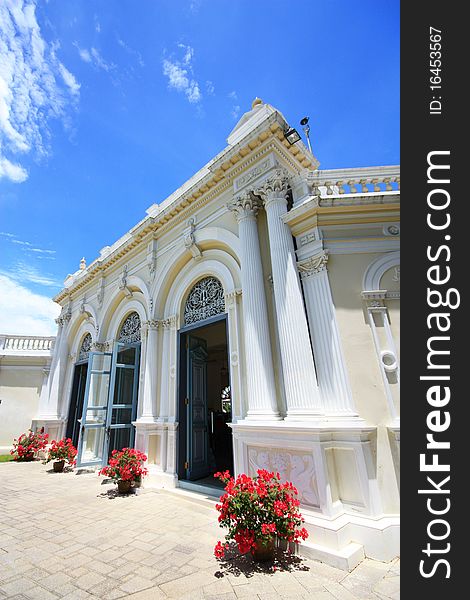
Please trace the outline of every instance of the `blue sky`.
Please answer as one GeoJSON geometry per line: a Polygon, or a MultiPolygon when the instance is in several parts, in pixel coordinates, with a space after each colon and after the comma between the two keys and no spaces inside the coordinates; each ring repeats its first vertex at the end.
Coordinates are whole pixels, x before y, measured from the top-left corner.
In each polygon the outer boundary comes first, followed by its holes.
{"type": "Polygon", "coordinates": [[[305,114],[310,117],[312,148],[323,169],[399,163],[399,0],[310,0],[306,1],[262,0],[1,0],[0,5],[0,284],[0,333],[54,334],[57,309],[49,299],[59,290],[66,275],[76,270],[83,255],[88,263],[144,216],[150,204],[161,202],[225,146],[227,135],[257,95],[280,110],[294,127],[305,114]]]}

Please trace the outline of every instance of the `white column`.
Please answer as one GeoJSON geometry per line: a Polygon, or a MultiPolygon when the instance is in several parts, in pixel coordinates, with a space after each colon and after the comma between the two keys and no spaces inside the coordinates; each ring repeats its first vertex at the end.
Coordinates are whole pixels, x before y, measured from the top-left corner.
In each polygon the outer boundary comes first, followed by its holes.
{"type": "Polygon", "coordinates": [[[315,256],[299,262],[298,267],[301,274],[316,364],[318,383],[326,414],[357,416],[352,396],[339,333],[326,265],[329,255],[324,251],[315,256]]]}
{"type": "Polygon", "coordinates": [[[160,402],[158,420],[163,422],[168,421],[169,414],[170,378],[170,357],[171,335],[171,323],[176,319],[172,318],[165,319],[160,322],[163,330],[162,353],[160,368],[160,402]]]}
{"type": "Polygon", "coordinates": [[[287,178],[282,170],[277,170],[258,192],[263,198],[267,215],[272,271],[282,368],[287,408],[287,419],[302,420],[322,413],[321,401],[316,378],[314,361],[309,337],[307,320],[297,268],[295,251],[291,232],[288,226],[283,222],[282,217],[287,211],[287,178]]]}
{"type": "Polygon", "coordinates": [[[49,384],[47,394],[41,394],[41,400],[38,412],[38,419],[51,419],[55,420],[59,418],[58,409],[65,376],[68,358],[67,325],[71,317],[70,311],[65,313],[56,320],[59,326],[49,376],[49,384]]]}
{"type": "Polygon", "coordinates": [[[158,321],[152,320],[146,322],[147,328],[147,333],[145,357],[144,384],[142,407],[142,412],[139,421],[152,422],[156,421],[157,389],[157,362],[158,358],[157,354],[158,350],[158,321]]]}
{"type": "Polygon", "coordinates": [[[241,260],[241,270],[243,301],[243,315],[245,346],[245,362],[248,404],[247,418],[262,420],[279,420],[280,416],[277,404],[268,317],[267,307],[256,217],[259,207],[259,202],[252,194],[248,193],[233,200],[228,206],[234,213],[238,222],[242,253],[241,260]]]}

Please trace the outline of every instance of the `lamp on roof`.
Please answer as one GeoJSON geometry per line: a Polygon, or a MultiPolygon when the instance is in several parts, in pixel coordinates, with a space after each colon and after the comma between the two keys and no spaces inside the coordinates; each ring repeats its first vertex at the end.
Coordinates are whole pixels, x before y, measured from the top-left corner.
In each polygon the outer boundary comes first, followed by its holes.
{"type": "Polygon", "coordinates": [[[290,145],[292,145],[300,140],[301,138],[299,134],[295,128],[289,128],[284,134],[285,139],[287,140],[290,145]]]}

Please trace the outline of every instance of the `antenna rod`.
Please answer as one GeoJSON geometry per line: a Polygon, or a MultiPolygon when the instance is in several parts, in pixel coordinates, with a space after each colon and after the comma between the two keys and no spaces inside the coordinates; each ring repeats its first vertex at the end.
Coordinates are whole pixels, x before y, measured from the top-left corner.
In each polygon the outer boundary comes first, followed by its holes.
{"type": "Polygon", "coordinates": [[[299,122],[302,126],[307,139],[307,142],[310,153],[312,153],[309,134],[310,132],[310,126],[308,125],[309,117],[305,117],[299,122]]]}

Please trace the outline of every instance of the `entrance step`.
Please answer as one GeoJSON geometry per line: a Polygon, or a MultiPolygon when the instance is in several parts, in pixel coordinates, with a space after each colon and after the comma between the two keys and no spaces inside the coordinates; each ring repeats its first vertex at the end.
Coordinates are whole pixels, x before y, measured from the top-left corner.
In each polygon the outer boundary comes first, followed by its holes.
{"type": "Polygon", "coordinates": [[[187,490],[201,494],[204,494],[211,497],[211,499],[219,500],[220,497],[224,492],[223,488],[218,488],[218,487],[205,484],[200,484],[196,482],[187,481],[183,480],[178,480],[178,487],[187,490]]]}
{"type": "Polygon", "coordinates": [[[319,545],[304,541],[299,546],[299,554],[306,557],[325,563],[333,567],[350,572],[365,558],[364,547],[360,544],[351,542],[339,550],[319,545]]]}

